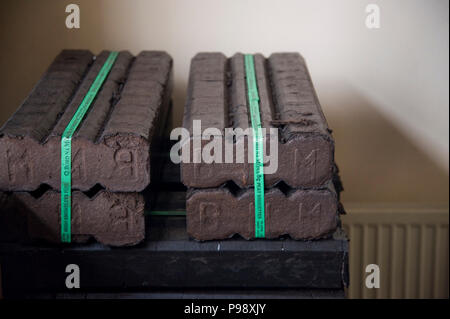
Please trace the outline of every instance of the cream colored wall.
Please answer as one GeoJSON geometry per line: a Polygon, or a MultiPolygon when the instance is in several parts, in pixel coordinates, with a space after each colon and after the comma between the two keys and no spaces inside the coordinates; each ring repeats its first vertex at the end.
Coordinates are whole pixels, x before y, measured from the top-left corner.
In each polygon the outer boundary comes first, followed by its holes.
{"type": "Polygon", "coordinates": [[[121,1],[2,0],[0,7],[0,67],[3,75],[0,79],[0,124],[5,121],[25,97],[57,53],[63,48],[87,48],[96,54],[102,49],[127,49],[135,54],[144,49],[167,50],[175,60],[175,124],[181,122],[190,59],[197,51],[221,51],[229,55],[238,51],[269,53],[277,51],[300,51],[306,59],[321,102],[337,141],[336,156],[345,183],[344,202],[448,202],[448,120],[449,112],[448,89],[448,0],[365,1],[361,0],[270,1],[266,0],[228,1],[207,0],[121,1]],[[365,6],[369,3],[378,3],[381,9],[381,29],[371,31],[364,26],[365,6]],[[80,4],[81,13],[81,28],[69,30],[65,27],[65,6],[70,3],[80,4]]]}

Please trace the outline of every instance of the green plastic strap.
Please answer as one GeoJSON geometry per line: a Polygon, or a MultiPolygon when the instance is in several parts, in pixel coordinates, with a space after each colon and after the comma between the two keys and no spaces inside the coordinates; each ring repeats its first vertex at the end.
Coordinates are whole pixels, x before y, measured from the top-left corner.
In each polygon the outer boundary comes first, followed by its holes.
{"type": "Polygon", "coordinates": [[[71,162],[72,158],[71,149],[71,140],[74,133],[78,127],[96,96],[113,65],[118,55],[118,52],[111,52],[99,72],[89,90],[83,99],[76,112],[67,126],[62,136],[61,143],[61,241],[67,243],[71,243],[71,162]]]}
{"type": "Polygon", "coordinates": [[[251,121],[253,132],[254,173],[255,225],[255,238],[265,238],[265,210],[264,189],[263,148],[264,146],[260,116],[259,100],[259,96],[256,81],[256,75],[254,65],[254,60],[253,55],[246,54],[244,57],[247,86],[251,121]]]}
{"type": "Polygon", "coordinates": [[[171,211],[145,211],[145,215],[158,216],[186,216],[186,211],[181,211],[173,210],[171,211]]]}

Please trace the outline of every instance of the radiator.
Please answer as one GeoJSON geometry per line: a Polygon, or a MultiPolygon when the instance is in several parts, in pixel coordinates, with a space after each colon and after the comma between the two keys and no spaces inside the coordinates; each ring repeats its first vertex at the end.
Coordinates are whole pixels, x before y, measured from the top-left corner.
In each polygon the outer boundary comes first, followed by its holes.
{"type": "Polygon", "coordinates": [[[350,239],[349,265],[350,269],[350,284],[347,294],[349,298],[449,298],[449,213],[448,204],[439,206],[411,206],[391,204],[385,205],[346,205],[347,214],[342,217],[343,225],[350,239]],[[379,266],[380,274],[380,288],[366,288],[366,275],[366,266],[370,264],[375,264],[379,266]]]}

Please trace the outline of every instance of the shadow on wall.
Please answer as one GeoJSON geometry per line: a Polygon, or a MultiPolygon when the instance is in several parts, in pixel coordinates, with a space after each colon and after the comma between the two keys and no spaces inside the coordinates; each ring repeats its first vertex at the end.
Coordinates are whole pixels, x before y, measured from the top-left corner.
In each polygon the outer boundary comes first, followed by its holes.
{"type": "Polygon", "coordinates": [[[182,126],[183,122],[184,107],[186,102],[187,94],[187,81],[182,80],[178,79],[175,79],[174,86],[172,94],[172,98],[174,107],[172,114],[172,122],[174,127],[178,127],[182,126]]]}
{"type": "Polygon", "coordinates": [[[343,194],[343,202],[393,202],[448,203],[449,186],[448,181],[448,173],[439,166],[426,154],[419,149],[400,129],[381,113],[374,104],[349,85],[341,85],[338,90],[334,87],[328,91],[324,89],[319,97],[336,142],[336,161],[340,168],[345,190],[343,194]]]}
{"type": "MultiPolygon", "coordinates": [[[[0,68],[7,76],[0,77],[0,92],[2,96],[0,103],[0,127],[10,117],[31,91],[56,56],[65,48],[73,48],[73,44],[83,39],[83,45],[77,46],[76,49],[90,49],[93,54],[98,54],[105,44],[102,35],[104,31],[104,26],[96,20],[87,19],[83,20],[83,28],[70,30],[65,27],[65,21],[66,17],[65,8],[69,1],[40,0],[42,1],[2,1],[0,9],[0,41],[4,46],[0,56],[0,68]]],[[[103,11],[100,2],[92,1],[89,9],[101,16],[103,11]]]]}

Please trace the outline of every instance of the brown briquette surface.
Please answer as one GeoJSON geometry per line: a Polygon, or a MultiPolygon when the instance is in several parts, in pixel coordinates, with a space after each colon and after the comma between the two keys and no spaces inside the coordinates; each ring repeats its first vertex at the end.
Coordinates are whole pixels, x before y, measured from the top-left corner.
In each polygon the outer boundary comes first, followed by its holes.
{"type": "MultiPolygon", "coordinates": [[[[317,239],[325,237],[338,227],[340,207],[336,191],[330,182],[326,188],[313,190],[291,189],[283,192],[280,188],[274,187],[265,191],[265,237],[270,239],[279,237],[283,235],[288,235],[294,239],[317,239]]],[[[187,231],[190,236],[198,240],[226,239],[238,234],[247,239],[253,239],[255,235],[255,218],[254,195],[253,189],[238,190],[235,194],[226,187],[206,189],[191,189],[188,193],[186,205],[187,223],[187,231]]]]}
{"type": "MultiPolygon", "coordinates": [[[[150,152],[164,122],[163,118],[168,111],[172,85],[172,59],[167,53],[156,51],[144,51],[135,57],[126,51],[121,51],[102,87],[74,135],[72,139],[72,188],[86,191],[99,184],[109,191],[134,192],[143,190],[150,182],[150,152]]],[[[64,50],[55,59],[34,89],[15,113],[0,130],[0,191],[32,191],[38,189],[40,185],[46,184],[58,191],[60,187],[61,136],[96,77],[110,52],[102,51],[95,59],[89,51],[81,50],[64,50]]]]}
{"type": "MultiPolygon", "coordinates": [[[[125,246],[134,245],[142,241],[145,236],[144,203],[143,195],[136,193],[113,193],[101,190],[91,198],[79,191],[72,192],[71,230],[73,243],[84,243],[93,237],[97,241],[106,245],[117,246],[125,246]]],[[[0,193],[0,241],[10,241],[15,242],[19,241],[40,240],[55,243],[61,243],[61,232],[60,193],[49,190],[38,198],[27,192],[5,193],[0,193]]]]}
{"type": "MultiPolygon", "coordinates": [[[[263,129],[278,128],[278,170],[273,174],[265,174],[265,183],[268,188],[280,181],[296,188],[318,188],[324,186],[332,178],[334,155],[334,142],[316,95],[304,59],[297,53],[274,53],[267,59],[260,54],[254,55],[255,66],[260,102],[260,112],[263,129]]],[[[185,107],[183,125],[190,133],[191,139],[194,135],[193,128],[193,120],[201,120],[202,129],[217,128],[223,136],[225,128],[251,128],[246,85],[244,55],[239,53],[228,59],[221,53],[199,53],[192,59],[187,100],[185,107]]],[[[190,141],[190,163],[181,163],[182,181],[186,186],[194,188],[216,187],[231,180],[241,187],[253,186],[253,164],[249,162],[246,154],[244,163],[204,163],[193,163],[193,143],[190,141]]],[[[236,150],[243,147],[247,155],[248,142],[246,138],[234,140],[233,153],[236,157],[236,150]]],[[[222,155],[225,147],[224,138],[222,138],[222,155]]],[[[210,139],[201,143],[208,144],[210,139]]]]}

